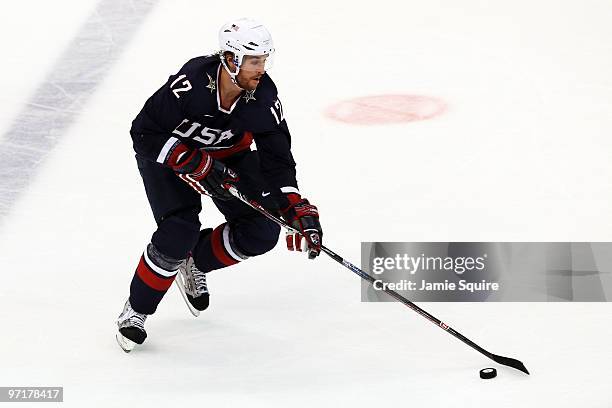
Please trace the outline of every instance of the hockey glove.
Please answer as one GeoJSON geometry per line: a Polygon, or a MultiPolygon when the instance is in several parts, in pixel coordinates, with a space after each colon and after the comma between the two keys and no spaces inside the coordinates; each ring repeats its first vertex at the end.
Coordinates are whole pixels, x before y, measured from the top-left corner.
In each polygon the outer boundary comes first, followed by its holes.
{"type": "Polygon", "coordinates": [[[307,252],[309,259],[314,259],[320,254],[323,234],[319,219],[318,211],[316,206],[312,205],[305,199],[296,194],[290,194],[288,197],[290,205],[281,211],[283,217],[289,224],[301,233],[295,233],[288,231],[286,237],[287,246],[290,251],[294,251],[307,252]]]}
{"type": "Polygon", "coordinates": [[[220,162],[215,160],[205,151],[200,149],[192,150],[179,146],[172,155],[168,163],[180,178],[199,193],[223,200],[228,200],[234,198],[224,186],[227,184],[233,184],[237,182],[238,178],[237,174],[220,162]]]}

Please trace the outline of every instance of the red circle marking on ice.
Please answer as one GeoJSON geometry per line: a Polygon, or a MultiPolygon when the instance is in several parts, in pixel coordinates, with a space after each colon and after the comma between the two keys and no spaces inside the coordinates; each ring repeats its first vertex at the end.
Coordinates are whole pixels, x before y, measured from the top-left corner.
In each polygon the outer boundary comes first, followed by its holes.
{"type": "Polygon", "coordinates": [[[363,125],[372,125],[398,123],[418,121],[432,118],[441,114],[446,110],[446,104],[437,98],[419,95],[399,95],[381,95],[361,97],[343,101],[330,106],[325,112],[328,117],[335,120],[347,123],[363,125]]]}

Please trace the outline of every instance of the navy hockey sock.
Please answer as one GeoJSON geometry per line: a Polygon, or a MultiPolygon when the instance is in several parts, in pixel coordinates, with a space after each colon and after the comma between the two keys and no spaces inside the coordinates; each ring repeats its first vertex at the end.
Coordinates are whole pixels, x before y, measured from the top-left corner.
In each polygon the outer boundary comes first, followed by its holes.
{"type": "Polygon", "coordinates": [[[263,218],[255,218],[235,223],[223,223],[212,231],[208,230],[203,231],[193,253],[194,260],[197,268],[204,273],[233,265],[250,257],[260,255],[269,251],[276,245],[281,228],[263,218]]]}
{"type": "Polygon", "coordinates": [[[199,270],[206,273],[210,271],[219,269],[236,264],[241,261],[249,257],[245,254],[234,245],[230,236],[230,227],[227,223],[223,223],[213,230],[209,229],[203,230],[199,240],[193,252],[194,262],[199,270]]]}
{"type": "Polygon", "coordinates": [[[129,300],[132,307],[136,312],[144,314],[153,314],[161,300],[173,282],[178,270],[181,260],[162,255],[154,245],[150,243],[145,250],[138,265],[130,286],[130,295],[129,300]]]}

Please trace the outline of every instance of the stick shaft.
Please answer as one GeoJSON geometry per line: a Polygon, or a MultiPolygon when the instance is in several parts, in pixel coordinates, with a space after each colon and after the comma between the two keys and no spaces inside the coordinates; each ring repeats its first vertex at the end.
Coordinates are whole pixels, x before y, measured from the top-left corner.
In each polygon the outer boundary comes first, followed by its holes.
{"type": "MultiPolygon", "coordinates": [[[[395,291],[384,287],[383,291],[442,329],[489,358],[500,363],[499,357],[481,347],[437,318],[404,297],[395,291]]],[[[250,200],[233,186],[228,186],[230,193],[240,200],[272,221],[292,232],[298,233],[300,232],[281,219],[271,214],[257,202],[250,200]]],[[[334,260],[342,265],[363,279],[373,284],[376,279],[370,275],[346,260],[328,248],[322,245],[321,250],[334,260]]]]}
{"type": "MultiPolygon", "coordinates": [[[[491,358],[492,354],[475,343],[443,322],[426,311],[395,291],[384,287],[383,291],[389,295],[439,327],[451,334],[476,350],[490,358],[491,358]]],[[[333,259],[341,264],[365,280],[373,284],[376,279],[362,270],[327,248],[322,246],[322,250],[333,259]]]]}

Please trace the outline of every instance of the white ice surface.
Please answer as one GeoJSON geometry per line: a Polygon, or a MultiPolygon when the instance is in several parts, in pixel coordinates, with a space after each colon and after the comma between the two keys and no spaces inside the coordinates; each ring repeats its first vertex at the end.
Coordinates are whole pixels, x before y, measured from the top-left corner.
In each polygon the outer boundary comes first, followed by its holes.
{"type": "MultiPolygon", "coordinates": [[[[274,35],[278,53],[273,72],[292,134],[301,190],[319,206],[327,245],[355,263],[359,262],[360,241],[612,241],[611,186],[612,154],[612,49],[611,2],[519,1],[510,2],[452,1],[366,3],[312,1],[309,6],[275,2],[211,2],[161,0],[84,111],[49,157],[0,229],[0,386],[64,385],[66,406],[267,406],[385,406],[390,403],[426,407],[612,407],[611,304],[433,303],[421,306],[488,350],[523,360],[532,373],[529,377],[495,365],[399,304],[360,304],[359,278],[325,257],[311,263],[278,247],[271,253],[209,276],[213,306],[197,320],[191,317],[173,287],[146,325],[150,336],[144,346],[126,356],[114,342],[115,320],[126,298],[134,268],[154,226],[132,153],[128,127],[147,97],[189,58],[214,50],[219,23],[239,14],[264,19],[274,35]],[[387,92],[435,96],[448,102],[449,112],[432,120],[398,125],[361,127],[333,122],[321,114],[328,105],[343,99],[387,92]],[[478,379],[479,368],[497,366],[500,376],[491,382],[478,379]]],[[[95,1],[27,1],[11,2],[0,18],[2,52],[0,127],[4,131],[91,10],[95,1]]],[[[212,205],[206,203],[202,218],[209,227],[222,221],[212,205]]]]}

